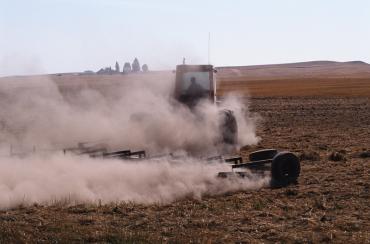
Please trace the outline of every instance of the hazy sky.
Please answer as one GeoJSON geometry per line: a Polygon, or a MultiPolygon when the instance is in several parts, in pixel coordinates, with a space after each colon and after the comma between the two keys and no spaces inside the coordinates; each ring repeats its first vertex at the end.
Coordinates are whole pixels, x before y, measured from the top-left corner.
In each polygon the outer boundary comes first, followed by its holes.
{"type": "Polygon", "coordinates": [[[188,63],[207,63],[208,51],[208,33],[211,32],[211,63],[217,66],[230,65],[245,65],[315,60],[335,60],[339,61],[356,60],[370,61],[370,0],[188,0],[184,1],[168,0],[0,0],[0,76],[9,75],[96,70],[105,66],[113,66],[116,60],[122,63],[138,57],[141,63],[147,63],[150,69],[174,69],[175,65],[182,62],[182,57],[186,57],[188,63]]]}

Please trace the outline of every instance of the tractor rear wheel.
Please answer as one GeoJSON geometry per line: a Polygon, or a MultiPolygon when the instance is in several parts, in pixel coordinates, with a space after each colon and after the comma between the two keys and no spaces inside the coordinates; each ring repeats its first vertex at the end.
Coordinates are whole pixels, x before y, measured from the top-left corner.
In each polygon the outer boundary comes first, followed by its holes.
{"type": "Polygon", "coordinates": [[[236,145],[238,140],[238,128],[236,119],[234,114],[233,111],[229,110],[223,110],[221,113],[221,134],[222,142],[225,144],[232,145],[236,145]]]}

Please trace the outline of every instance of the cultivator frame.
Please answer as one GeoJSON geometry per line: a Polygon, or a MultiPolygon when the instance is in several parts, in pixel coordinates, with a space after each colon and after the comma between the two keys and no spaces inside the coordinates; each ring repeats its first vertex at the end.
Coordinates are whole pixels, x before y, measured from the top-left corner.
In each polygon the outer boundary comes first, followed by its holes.
{"type": "MultiPolygon", "coordinates": [[[[217,176],[221,178],[245,178],[250,176],[250,172],[256,174],[264,174],[269,171],[271,178],[271,186],[279,187],[297,183],[300,172],[300,163],[298,157],[293,153],[284,151],[279,153],[276,149],[265,149],[253,152],[249,156],[249,161],[245,162],[242,157],[225,157],[221,155],[204,158],[199,158],[202,160],[212,162],[226,163],[230,165],[231,171],[225,172],[219,172],[217,176]],[[245,171],[234,171],[238,169],[248,170],[251,172],[245,171]]],[[[108,149],[102,145],[87,146],[87,143],[79,143],[77,147],[63,149],[64,153],[71,152],[78,155],[87,155],[94,158],[129,160],[144,160],[156,158],[167,157],[177,158],[172,154],[150,157],[149,158],[145,150],[136,151],[132,151],[128,149],[116,151],[108,152],[108,149]]]]}
{"type": "Polygon", "coordinates": [[[108,152],[108,149],[102,144],[92,145],[88,146],[88,143],[78,143],[77,147],[63,149],[63,153],[65,154],[69,152],[79,155],[87,155],[93,158],[98,158],[125,159],[127,160],[132,159],[145,159],[147,155],[146,156],[146,151],[142,150],[138,151],[131,151],[130,149],[108,152]]]}

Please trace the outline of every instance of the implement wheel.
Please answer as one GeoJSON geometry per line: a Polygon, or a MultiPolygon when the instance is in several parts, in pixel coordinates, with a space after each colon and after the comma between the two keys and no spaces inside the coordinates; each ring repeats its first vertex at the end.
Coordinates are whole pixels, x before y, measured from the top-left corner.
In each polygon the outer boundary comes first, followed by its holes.
{"type": "Polygon", "coordinates": [[[292,153],[288,152],[281,152],[277,154],[276,154],[274,158],[273,159],[271,169],[272,185],[277,187],[286,186],[286,185],[296,183],[300,173],[300,163],[298,157],[292,153]]]}

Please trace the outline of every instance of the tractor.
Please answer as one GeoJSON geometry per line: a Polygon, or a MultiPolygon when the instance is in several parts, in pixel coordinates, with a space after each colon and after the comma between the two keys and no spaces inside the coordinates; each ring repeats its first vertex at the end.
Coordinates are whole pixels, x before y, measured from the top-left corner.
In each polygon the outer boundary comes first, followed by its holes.
{"type": "MultiPolygon", "coordinates": [[[[196,105],[202,100],[207,100],[212,103],[216,104],[216,83],[214,77],[215,70],[212,65],[187,65],[184,64],[176,66],[176,76],[174,98],[179,102],[189,107],[192,111],[196,105]]],[[[234,113],[230,110],[224,109],[219,112],[220,120],[220,138],[222,143],[230,148],[234,147],[237,143],[238,137],[238,128],[236,119],[234,113]]]]}
{"type": "MultiPolygon", "coordinates": [[[[213,157],[209,160],[218,159],[231,164],[232,172],[221,172],[217,175],[222,178],[242,177],[249,175],[242,171],[235,172],[234,169],[247,169],[253,172],[266,172],[266,170],[270,170],[272,186],[283,186],[297,182],[300,172],[300,163],[298,157],[294,154],[290,152],[279,152],[275,149],[266,149],[253,152],[249,155],[249,162],[243,162],[242,157],[234,157],[226,159],[222,157],[213,157]]],[[[176,100],[192,109],[203,99],[209,100],[212,103],[216,104],[216,83],[213,75],[216,71],[212,65],[183,65],[177,65],[176,72],[176,79],[174,96],[176,100]]],[[[232,110],[220,110],[220,134],[221,142],[229,148],[237,144],[238,134],[238,130],[237,121],[232,110]]]]}
{"type": "MultiPolygon", "coordinates": [[[[205,158],[208,161],[218,161],[222,163],[228,163],[232,170],[228,172],[219,172],[218,178],[242,178],[249,177],[249,172],[266,174],[266,170],[271,176],[271,185],[279,187],[294,183],[296,183],[300,173],[300,163],[298,158],[295,154],[286,151],[280,152],[275,149],[265,149],[253,152],[249,155],[248,162],[243,162],[243,158],[239,156],[235,157],[214,156],[205,158]]],[[[174,97],[179,103],[183,104],[196,113],[195,106],[204,99],[216,105],[216,83],[214,77],[215,70],[212,65],[186,65],[177,65],[174,97]]],[[[92,157],[115,158],[126,160],[143,160],[156,157],[148,157],[145,151],[132,151],[128,149],[118,151],[110,152],[104,146],[98,145],[89,145],[85,143],[79,143],[77,148],[70,148],[64,149],[64,153],[71,151],[77,154],[87,154],[92,157]]],[[[233,148],[237,145],[238,133],[237,121],[232,110],[223,109],[219,111],[220,120],[220,134],[218,143],[228,146],[223,148],[233,148]]],[[[145,115],[139,114],[136,119],[140,120],[145,115]]],[[[175,155],[171,154],[169,156],[173,157],[175,155]]],[[[203,115],[199,115],[200,119],[203,115]]]]}

